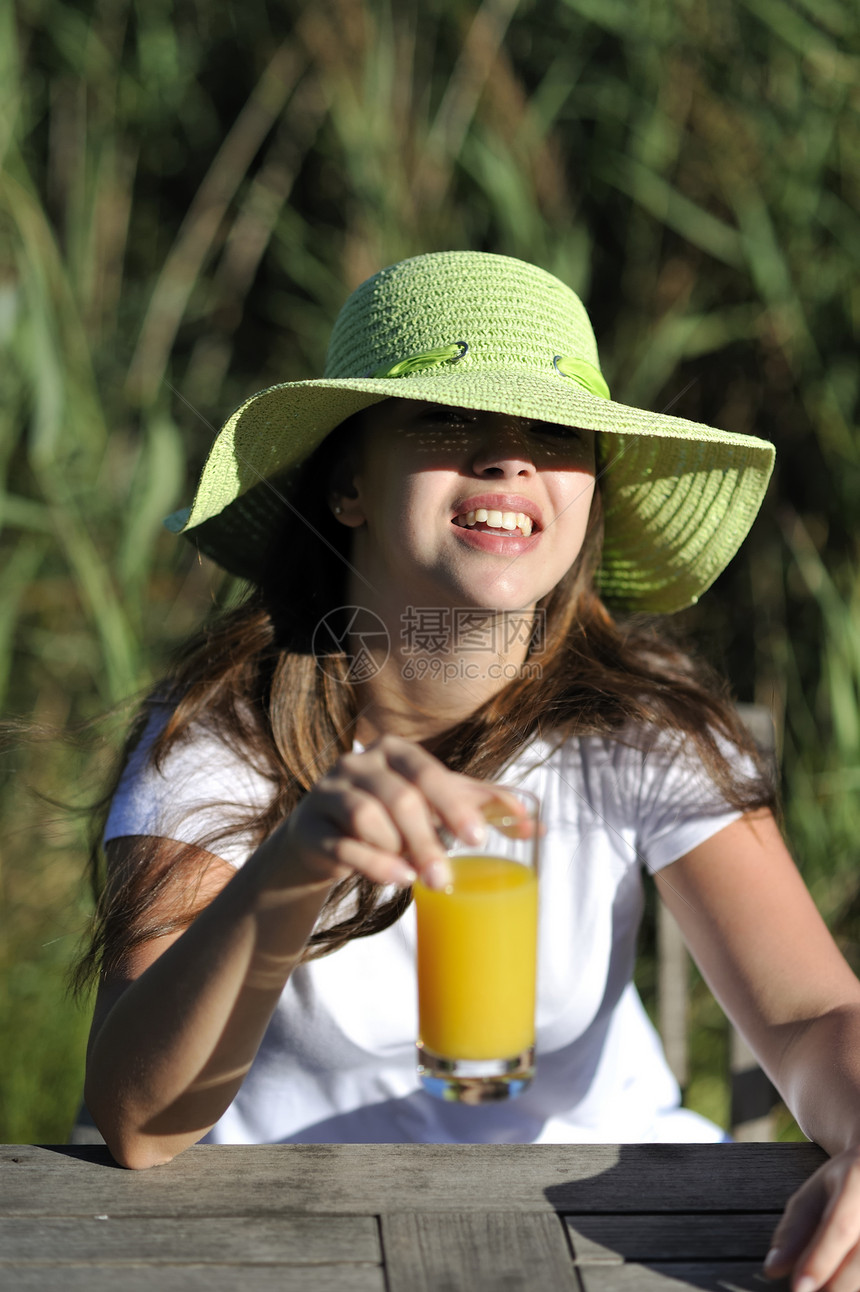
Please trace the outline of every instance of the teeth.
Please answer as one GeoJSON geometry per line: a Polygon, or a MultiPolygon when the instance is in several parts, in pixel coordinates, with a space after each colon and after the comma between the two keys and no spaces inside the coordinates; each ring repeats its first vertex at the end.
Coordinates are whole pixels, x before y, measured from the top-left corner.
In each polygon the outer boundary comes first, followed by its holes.
{"type": "Polygon", "coordinates": [[[457,525],[461,527],[472,527],[477,523],[484,523],[492,528],[501,529],[510,532],[517,530],[525,537],[529,537],[533,529],[533,523],[530,517],[522,512],[505,512],[493,509],[477,508],[461,514],[454,518],[457,525]]]}

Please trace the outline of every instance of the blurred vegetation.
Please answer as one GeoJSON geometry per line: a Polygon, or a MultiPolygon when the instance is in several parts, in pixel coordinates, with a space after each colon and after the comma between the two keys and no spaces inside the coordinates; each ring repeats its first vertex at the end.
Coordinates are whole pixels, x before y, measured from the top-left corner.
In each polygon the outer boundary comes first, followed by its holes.
{"type": "MultiPolygon", "coordinates": [[[[221,576],[160,529],[161,518],[184,500],[216,426],[241,398],[273,380],[318,375],[330,323],[348,291],[378,267],[419,251],[467,246],[530,258],[567,280],[589,302],[613,396],[776,440],[779,474],[744,554],[682,625],[730,675],[740,698],[771,705],[779,733],[787,829],[805,875],[856,969],[860,964],[860,889],[855,862],[860,800],[860,584],[858,580],[860,237],[860,19],[854,0],[482,0],[280,0],[246,0],[239,8],[194,0],[0,0],[0,682],[6,713],[36,729],[79,734],[13,743],[3,755],[0,968],[0,1138],[18,1140],[64,1139],[79,1095],[85,1018],[63,995],[63,976],[85,922],[85,823],[49,803],[96,798],[130,697],[138,693],[209,606],[227,593],[221,576]],[[80,735],[80,725],[110,710],[112,718],[80,735]]],[[[697,1005],[692,1101],[720,1116],[725,1090],[707,1040],[713,1028],[708,1004],[697,1005]]]]}

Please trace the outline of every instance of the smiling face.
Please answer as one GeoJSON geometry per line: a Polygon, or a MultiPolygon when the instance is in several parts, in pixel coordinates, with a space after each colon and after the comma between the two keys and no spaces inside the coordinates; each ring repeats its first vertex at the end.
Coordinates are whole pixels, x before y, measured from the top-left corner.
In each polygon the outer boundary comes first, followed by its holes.
{"type": "Polygon", "coordinates": [[[501,414],[453,408],[397,398],[375,405],[363,415],[363,450],[353,489],[339,498],[340,520],[355,530],[351,562],[395,614],[403,605],[444,606],[453,605],[502,610],[530,609],[559,582],[578,556],[586,531],[594,487],[594,434],[501,414]]]}

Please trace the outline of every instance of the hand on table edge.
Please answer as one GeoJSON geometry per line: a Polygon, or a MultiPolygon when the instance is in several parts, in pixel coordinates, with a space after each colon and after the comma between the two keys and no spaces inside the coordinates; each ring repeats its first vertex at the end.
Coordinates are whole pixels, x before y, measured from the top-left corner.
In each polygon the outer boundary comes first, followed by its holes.
{"type": "Polygon", "coordinates": [[[854,1145],[837,1154],[824,1164],[792,1195],[771,1240],[771,1248],[764,1262],[764,1273],[771,1278],[791,1277],[791,1292],[860,1292],[860,1145],[854,1145]]]}
{"type": "Polygon", "coordinates": [[[800,876],[771,815],[762,811],[743,815],[654,876],[662,899],[675,915],[691,953],[717,999],[746,1040],[806,1134],[832,1156],[790,1199],[771,1244],[780,1254],[771,1258],[765,1272],[772,1277],[791,1276],[792,1292],[860,1292],[860,984],[837,947],[800,876]]]}

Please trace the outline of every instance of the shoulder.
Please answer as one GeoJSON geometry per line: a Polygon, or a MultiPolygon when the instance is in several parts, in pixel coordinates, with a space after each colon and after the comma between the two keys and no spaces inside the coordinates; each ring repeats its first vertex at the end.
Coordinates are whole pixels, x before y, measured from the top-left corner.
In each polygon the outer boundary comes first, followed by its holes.
{"type": "Polygon", "coordinates": [[[236,828],[242,821],[249,822],[268,807],[276,790],[273,780],[219,730],[203,722],[195,723],[162,754],[157,754],[157,742],[171,717],[172,707],[156,700],[149,705],[149,716],[140,738],[128,758],[111,805],[103,841],[126,835],[153,835],[202,846],[238,865],[248,853],[248,842],[236,828]],[[214,842],[223,835],[220,845],[214,842]]]}
{"type": "Polygon", "coordinates": [[[680,732],[646,725],[631,725],[611,734],[569,738],[547,735],[528,744],[513,766],[536,777],[541,767],[539,792],[545,805],[545,819],[607,833],[632,848],[649,869],[661,868],[739,816],[708,772],[694,741],[680,732]]]}
{"type": "Polygon", "coordinates": [[[650,726],[630,726],[603,735],[569,736],[551,731],[529,740],[509,768],[518,773],[541,766],[550,769],[558,776],[575,776],[579,787],[605,793],[609,786],[616,797],[638,796],[648,787],[670,775],[673,770],[704,777],[701,761],[691,742],[687,742],[682,734],[650,726]]]}
{"type": "Polygon", "coordinates": [[[605,815],[608,811],[614,817],[631,815],[641,783],[643,754],[640,747],[616,736],[565,736],[557,732],[545,732],[528,742],[498,780],[523,784],[537,792],[543,801],[546,816],[581,822],[584,817],[605,815]]]}
{"type": "Polygon", "coordinates": [[[154,784],[157,780],[170,781],[175,790],[202,782],[225,790],[233,786],[245,790],[250,786],[272,785],[272,778],[253,755],[246,740],[238,739],[218,726],[215,722],[204,719],[195,720],[163,750],[157,746],[174,711],[172,705],[156,700],[148,705],[148,718],[140,738],[129,756],[123,777],[148,777],[154,784]]]}
{"type": "MultiPolygon", "coordinates": [[[[648,795],[660,794],[670,784],[674,793],[682,781],[688,795],[700,795],[706,800],[720,797],[697,742],[685,732],[652,724],[630,724],[606,734],[568,737],[551,733],[530,742],[517,757],[517,765],[524,761],[539,761],[561,769],[574,771],[593,784],[609,777],[619,794],[645,801],[648,795]]],[[[721,756],[735,768],[739,775],[753,778],[758,774],[752,759],[730,742],[715,734],[714,743],[721,756]]]]}

